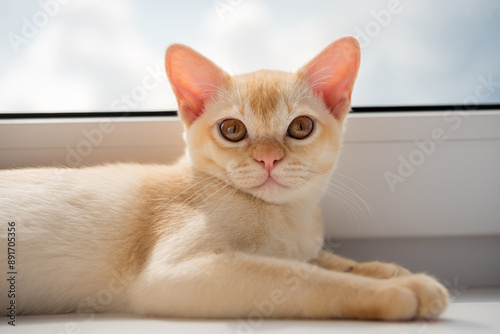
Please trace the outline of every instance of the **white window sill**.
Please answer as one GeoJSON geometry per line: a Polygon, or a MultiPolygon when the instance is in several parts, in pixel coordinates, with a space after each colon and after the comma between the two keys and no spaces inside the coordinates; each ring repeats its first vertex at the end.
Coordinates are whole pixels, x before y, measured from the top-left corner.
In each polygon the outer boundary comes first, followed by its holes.
{"type": "MultiPolygon", "coordinates": [[[[500,178],[498,172],[500,164],[500,110],[465,114],[445,112],[351,114],[347,124],[344,147],[329,192],[322,204],[328,235],[338,238],[361,238],[475,236],[500,235],[500,178]],[[427,152],[419,144],[428,140],[427,152]]],[[[108,124],[109,119],[0,120],[0,168],[6,168],[47,165],[52,166],[69,165],[73,167],[111,162],[170,163],[185,151],[182,139],[182,125],[178,118],[169,117],[149,118],[115,118],[108,124]]]]}
{"type": "Polygon", "coordinates": [[[266,333],[284,332],[289,333],[307,333],[314,334],[339,332],[356,334],[361,333],[381,334],[394,333],[423,333],[427,334],[456,333],[500,333],[500,289],[489,289],[487,290],[467,290],[455,297],[451,291],[452,302],[441,318],[435,321],[395,322],[336,320],[312,321],[288,320],[265,320],[261,322],[256,319],[248,321],[244,319],[238,320],[190,320],[141,317],[133,315],[113,314],[98,314],[91,320],[91,316],[71,314],[59,315],[27,316],[18,316],[16,328],[6,325],[6,318],[0,326],[2,333],[24,334],[37,332],[42,333],[59,333],[63,332],[72,333],[107,333],[112,332],[125,334],[145,332],[150,333],[202,333],[206,334],[266,333]]]}

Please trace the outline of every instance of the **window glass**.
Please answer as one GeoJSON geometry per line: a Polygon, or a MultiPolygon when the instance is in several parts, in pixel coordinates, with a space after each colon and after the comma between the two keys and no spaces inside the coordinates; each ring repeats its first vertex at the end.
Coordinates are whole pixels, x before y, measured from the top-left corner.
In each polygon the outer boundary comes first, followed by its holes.
{"type": "Polygon", "coordinates": [[[310,0],[306,1],[290,0],[141,1],[137,0],[1,0],[0,8],[0,112],[109,111],[138,111],[175,110],[177,106],[166,77],[163,62],[165,49],[170,43],[180,42],[195,48],[233,75],[264,68],[294,71],[332,41],[344,35],[358,35],[362,48],[362,64],[353,95],[353,106],[391,106],[464,104],[500,104],[500,2],[496,0],[459,1],[455,0],[356,0],[310,0]]]}

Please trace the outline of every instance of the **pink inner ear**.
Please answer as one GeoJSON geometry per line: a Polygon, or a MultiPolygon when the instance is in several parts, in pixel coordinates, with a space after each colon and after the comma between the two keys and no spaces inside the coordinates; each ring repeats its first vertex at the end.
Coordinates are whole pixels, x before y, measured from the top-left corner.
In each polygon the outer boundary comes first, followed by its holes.
{"type": "Polygon", "coordinates": [[[360,61],[360,51],[358,41],[352,37],[345,37],[334,42],[327,46],[323,51],[307,64],[298,71],[299,75],[306,80],[314,91],[321,95],[326,105],[332,113],[338,119],[343,119],[349,110],[348,106],[350,102],[352,91],[359,67],[360,61]]]}
{"type": "Polygon", "coordinates": [[[183,120],[189,125],[200,116],[203,112],[206,100],[211,97],[211,93],[218,89],[229,77],[226,73],[209,60],[189,47],[178,44],[174,44],[167,49],[165,60],[166,71],[173,90],[176,96],[179,107],[179,114],[183,120]]]}

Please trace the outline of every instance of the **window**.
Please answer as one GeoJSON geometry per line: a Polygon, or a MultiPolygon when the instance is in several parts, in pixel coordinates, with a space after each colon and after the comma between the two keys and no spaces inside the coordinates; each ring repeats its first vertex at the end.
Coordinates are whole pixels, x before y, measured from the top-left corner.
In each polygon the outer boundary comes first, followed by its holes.
{"type": "Polygon", "coordinates": [[[164,51],[169,44],[180,42],[195,48],[232,74],[267,68],[294,71],[332,41],[344,35],[358,35],[362,48],[362,64],[353,94],[353,106],[370,111],[442,109],[440,113],[358,113],[350,116],[341,157],[336,173],[339,185],[360,194],[363,202],[347,203],[345,197],[324,199],[323,207],[327,234],[340,238],[493,235],[500,234],[498,199],[500,186],[498,177],[500,130],[500,2],[493,0],[356,0],[286,0],[141,1],[137,0],[0,0],[0,169],[33,166],[66,166],[75,167],[112,162],[164,163],[174,161],[184,150],[181,121],[174,117],[105,117],[128,115],[173,115],[177,107],[163,68],[164,51]],[[455,113],[449,107],[466,103],[493,110],[455,113]],[[373,208],[374,216],[363,214],[364,201],[373,208]]]}
{"type": "Polygon", "coordinates": [[[500,104],[500,68],[498,60],[500,53],[500,2],[493,0],[469,1],[396,0],[278,1],[248,0],[183,1],[144,2],[137,0],[122,1],[118,0],[41,0],[37,1],[1,1],[0,6],[0,50],[0,113],[83,111],[87,112],[175,110],[177,106],[164,72],[163,58],[166,47],[171,43],[180,42],[193,47],[233,74],[267,68],[294,71],[333,40],[344,35],[358,35],[362,48],[362,65],[353,96],[354,106],[411,106],[475,104],[500,104]]]}

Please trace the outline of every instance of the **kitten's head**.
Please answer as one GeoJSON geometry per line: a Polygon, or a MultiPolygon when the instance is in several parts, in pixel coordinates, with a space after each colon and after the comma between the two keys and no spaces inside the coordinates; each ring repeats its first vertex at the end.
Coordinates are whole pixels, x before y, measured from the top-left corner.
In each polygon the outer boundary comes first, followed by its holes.
{"type": "Polygon", "coordinates": [[[260,71],[243,75],[231,76],[197,52],[183,45],[176,44],[169,47],[166,54],[166,71],[179,105],[179,115],[185,125],[188,156],[195,168],[206,172],[245,192],[269,202],[279,203],[299,199],[317,198],[314,194],[322,193],[337,159],[341,142],[343,120],[350,109],[350,99],[360,60],[359,44],[354,38],[346,37],[331,44],[312,60],[295,73],[288,73],[276,71],[260,71]]]}

